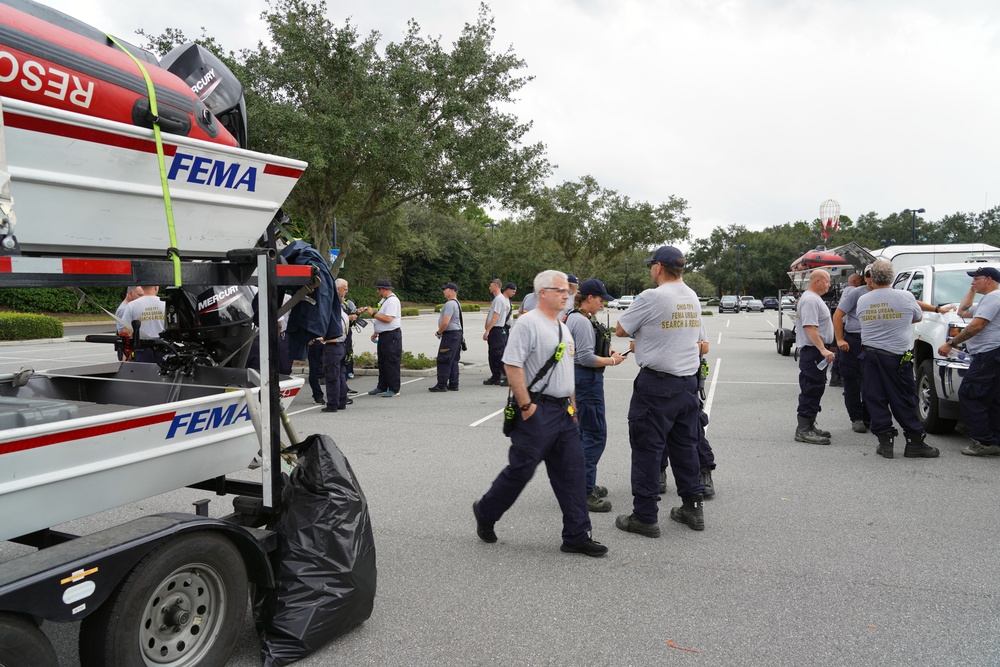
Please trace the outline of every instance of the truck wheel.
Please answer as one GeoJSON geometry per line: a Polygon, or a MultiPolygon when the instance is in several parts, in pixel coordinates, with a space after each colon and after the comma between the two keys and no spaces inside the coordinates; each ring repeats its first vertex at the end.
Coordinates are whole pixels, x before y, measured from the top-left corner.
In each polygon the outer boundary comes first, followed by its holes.
{"type": "Polygon", "coordinates": [[[35,622],[30,618],[18,614],[4,613],[0,615],[0,667],[59,667],[58,658],[48,639],[35,622]]]}
{"type": "Polygon", "coordinates": [[[927,359],[918,366],[915,377],[916,389],[918,401],[917,409],[919,418],[927,432],[934,434],[942,434],[951,432],[955,425],[956,421],[951,419],[944,419],[939,416],[939,402],[934,381],[934,366],[932,360],[927,359]]]}
{"type": "Polygon", "coordinates": [[[155,665],[159,667],[187,667],[225,664],[242,630],[247,605],[248,583],[244,562],[237,548],[223,536],[200,531],[168,541],[144,557],[100,608],[82,622],[80,633],[80,656],[82,667],[105,667],[111,665],[155,665]]]}
{"type": "Polygon", "coordinates": [[[779,355],[782,353],[782,336],[781,331],[775,331],[775,341],[777,350],[776,350],[779,355]]]}

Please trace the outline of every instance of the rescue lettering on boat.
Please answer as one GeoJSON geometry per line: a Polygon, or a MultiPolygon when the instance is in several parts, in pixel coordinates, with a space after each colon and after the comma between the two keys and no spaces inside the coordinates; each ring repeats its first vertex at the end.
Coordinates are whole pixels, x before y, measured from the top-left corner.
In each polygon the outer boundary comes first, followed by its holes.
{"type": "Polygon", "coordinates": [[[174,156],[168,174],[168,180],[186,180],[187,182],[236,190],[242,187],[248,192],[256,192],[257,168],[252,166],[245,167],[237,162],[232,163],[207,157],[190,155],[178,151],[174,156]]]}
{"type": "Polygon", "coordinates": [[[41,93],[42,95],[86,109],[90,107],[93,98],[95,87],[94,81],[61,70],[33,59],[29,59],[6,50],[0,50],[0,84],[14,83],[21,86],[28,93],[41,93]]]}
{"type": "Polygon", "coordinates": [[[180,413],[175,415],[167,432],[166,439],[173,439],[177,434],[190,435],[217,428],[227,427],[237,423],[250,421],[249,407],[245,404],[237,413],[237,404],[234,403],[224,407],[220,406],[214,408],[195,411],[187,413],[180,413]]]}

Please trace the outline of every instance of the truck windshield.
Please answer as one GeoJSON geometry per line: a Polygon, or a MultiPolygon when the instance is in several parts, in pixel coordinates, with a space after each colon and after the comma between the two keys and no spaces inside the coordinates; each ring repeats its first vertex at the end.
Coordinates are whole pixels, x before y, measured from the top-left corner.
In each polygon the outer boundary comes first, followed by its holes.
{"type": "MultiPolygon", "coordinates": [[[[970,288],[972,279],[967,274],[967,270],[957,270],[953,271],[943,271],[935,273],[933,304],[959,303],[970,288]]],[[[978,303],[982,295],[976,293],[974,303],[978,303]]]]}

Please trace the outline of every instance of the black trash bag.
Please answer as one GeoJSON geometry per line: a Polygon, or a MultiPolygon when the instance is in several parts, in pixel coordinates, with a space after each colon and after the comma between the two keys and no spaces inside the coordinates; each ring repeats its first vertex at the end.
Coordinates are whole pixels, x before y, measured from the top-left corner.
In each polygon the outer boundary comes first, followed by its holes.
{"type": "Polygon", "coordinates": [[[349,462],[329,436],[314,435],[292,448],[299,454],[299,464],[286,479],[282,494],[282,512],[267,526],[278,533],[278,546],[274,561],[276,584],[274,589],[256,588],[254,602],[254,615],[266,667],[281,667],[302,659],[369,618],[373,609],[377,578],[376,553],[367,502],[349,462]]]}

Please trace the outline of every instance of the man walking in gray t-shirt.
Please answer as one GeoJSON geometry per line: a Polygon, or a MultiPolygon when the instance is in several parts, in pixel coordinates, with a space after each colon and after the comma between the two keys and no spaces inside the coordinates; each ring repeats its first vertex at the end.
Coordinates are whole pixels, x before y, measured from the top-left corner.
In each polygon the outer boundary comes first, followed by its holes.
{"type": "Polygon", "coordinates": [[[569,329],[556,317],[565,306],[569,292],[565,274],[557,271],[544,271],[534,278],[534,290],[538,295],[538,307],[522,317],[512,329],[503,360],[512,393],[517,405],[507,465],[484,496],[473,504],[478,536],[486,543],[497,542],[494,525],[514,503],[534,474],[538,464],[544,461],[551,485],[563,514],[562,551],[600,557],[607,553],[607,548],[590,537],[591,526],[586,499],[584,460],[580,432],[575,419],[574,378],[574,342],[569,329]]]}

